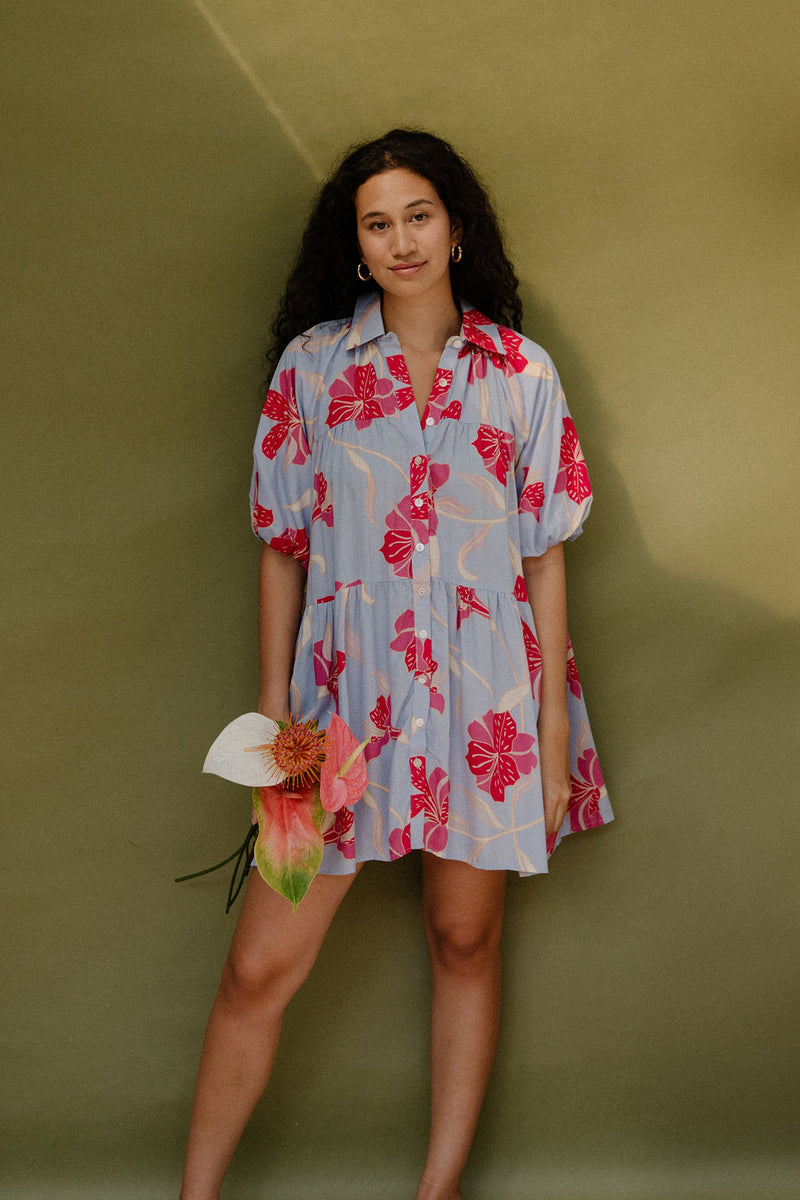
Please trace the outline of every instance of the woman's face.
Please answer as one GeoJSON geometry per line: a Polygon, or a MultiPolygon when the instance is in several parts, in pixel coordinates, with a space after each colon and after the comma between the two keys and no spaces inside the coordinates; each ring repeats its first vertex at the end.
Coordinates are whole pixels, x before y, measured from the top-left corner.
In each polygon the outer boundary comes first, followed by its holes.
{"type": "Polygon", "coordinates": [[[434,186],[426,179],[405,168],[394,168],[373,176],[358,189],[355,201],[358,239],[364,262],[383,291],[395,297],[418,297],[431,291],[452,298],[449,269],[451,247],[460,241],[461,225],[453,223],[434,186]]]}

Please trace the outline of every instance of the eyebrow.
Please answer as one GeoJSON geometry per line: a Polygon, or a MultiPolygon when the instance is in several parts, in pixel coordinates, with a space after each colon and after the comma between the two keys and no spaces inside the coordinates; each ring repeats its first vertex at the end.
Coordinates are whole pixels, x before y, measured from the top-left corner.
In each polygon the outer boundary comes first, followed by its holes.
{"type": "MultiPolygon", "coordinates": [[[[422,205],[427,205],[434,206],[435,202],[424,198],[411,202],[405,206],[406,209],[410,209],[422,205]]],[[[363,214],[361,220],[371,219],[377,217],[385,216],[385,213],[378,211],[374,211],[363,214]]]]}

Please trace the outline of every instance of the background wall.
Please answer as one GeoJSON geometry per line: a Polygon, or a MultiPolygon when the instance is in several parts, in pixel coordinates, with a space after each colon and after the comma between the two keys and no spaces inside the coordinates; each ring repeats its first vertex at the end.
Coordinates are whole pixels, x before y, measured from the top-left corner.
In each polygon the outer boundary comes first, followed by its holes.
{"type": "MultiPolygon", "coordinates": [[[[556,357],[584,443],[598,497],[587,535],[570,549],[572,629],[618,821],[559,849],[550,878],[511,882],[507,943],[507,1010],[499,1060],[473,1157],[468,1195],[475,1200],[651,1200],[797,1196],[797,516],[797,23],[794,3],[601,0],[407,3],[235,0],[6,1],[2,77],[11,182],[3,197],[8,285],[4,470],[5,804],[2,842],[4,1198],[175,1197],[199,1041],[231,928],[219,876],[176,888],[173,876],[217,859],[238,842],[247,810],[236,788],[198,772],[211,738],[255,696],[255,544],[247,527],[246,492],[266,330],[318,177],[346,144],[399,123],[423,123],[452,138],[492,184],[528,300],[526,329],[556,357]]],[[[312,979],[291,1010],[275,1081],[239,1149],[229,1196],[409,1198],[422,1156],[426,1119],[426,962],[419,920],[418,861],[369,866],[346,902],[312,979]]]]}

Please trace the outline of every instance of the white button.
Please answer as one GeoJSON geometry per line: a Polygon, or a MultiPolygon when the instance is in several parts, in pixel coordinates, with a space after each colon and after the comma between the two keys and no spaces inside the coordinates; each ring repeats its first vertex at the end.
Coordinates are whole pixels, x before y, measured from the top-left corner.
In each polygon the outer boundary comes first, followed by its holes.
{"type": "Polygon", "coordinates": [[[415,506],[420,507],[422,506],[424,502],[422,497],[415,497],[414,502],[415,506]]]}
{"type": "Polygon", "coordinates": [[[417,757],[417,758],[412,759],[412,765],[416,767],[420,767],[422,765],[422,761],[421,758],[417,757]]]}
{"type": "Polygon", "coordinates": [[[464,339],[458,337],[453,340],[453,344],[454,348],[461,349],[464,344],[464,339]]]}
{"type": "Polygon", "coordinates": [[[415,718],[413,723],[415,727],[419,728],[419,727],[423,726],[424,722],[423,718],[415,718]]]}
{"type": "Polygon", "coordinates": [[[429,416],[426,420],[425,424],[427,425],[425,426],[430,426],[434,425],[434,418],[429,416]]]}
{"type": "Polygon", "coordinates": [[[418,542],[415,547],[418,553],[424,551],[425,547],[423,543],[419,542],[418,542]]]}
{"type": "Polygon", "coordinates": [[[423,639],[426,639],[428,635],[428,631],[424,629],[422,629],[418,631],[418,636],[423,639]]]}
{"type": "Polygon", "coordinates": [[[423,459],[423,457],[419,455],[418,455],[414,457],[414,463],[418,465],[422,463],[423,459]]]}
{"type": "Polygon", "coordinates": [[[417,590],[419,595],[423,596],[427,594],[428,589],[424,586],[420,586],[417,590]]]}

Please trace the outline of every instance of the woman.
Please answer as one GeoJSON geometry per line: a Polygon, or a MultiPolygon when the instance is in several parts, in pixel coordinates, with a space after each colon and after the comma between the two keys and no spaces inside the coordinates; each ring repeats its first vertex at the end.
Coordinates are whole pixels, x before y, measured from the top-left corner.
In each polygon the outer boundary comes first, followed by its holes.
{"type": "Polygon", "coordinates": [[[197,1083],[181,1200],[215,1200],[238,1139],[270,1076],[285,1006],[308,974],[339,905],[365,859],[392,859],[419,848],[423,858],[423,912],[433,975],[430,1144],[416,1200],[456,1200],[492,1063],[500,1014],[500,945],[506,872],[537,873],[561,836],[611,819],[567,636],[563,540],[577,535],[590,501],[588,477],[552,363],[538,346],[497,322],[522,320],[516,282],[487,196],[469,167],[440,139],[419,131],[396,130],[349,153],[319,196],[276,322],[272,361],[280,356],[257,433],[252,495],[253,528],[263,541],[260,582],[261,713],[276,719],[318,716],[322,727],[336,710],[359,738],[368,738],[369,786],[360,804],[341,811],[328,831],[322,868],[296,913],[253,872],[208,1026],[197,1083]]]}

